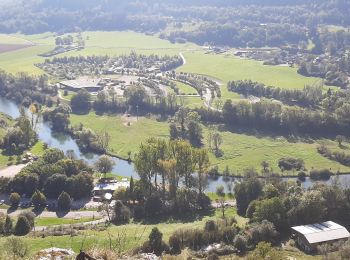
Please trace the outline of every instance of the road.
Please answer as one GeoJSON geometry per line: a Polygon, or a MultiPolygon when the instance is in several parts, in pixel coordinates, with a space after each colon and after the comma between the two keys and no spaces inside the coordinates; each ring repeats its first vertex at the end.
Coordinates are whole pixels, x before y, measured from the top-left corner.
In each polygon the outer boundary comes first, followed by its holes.
{"type": "Polygon", "coordinates": [[[179,55],[182,59],[183,60],[183,64],[184,66],[187,62],[187,61],[182,53],[180,51],[179,55]]]}
{"type": "Polygon", "coordinates": [[[0,170],[0,177],[12,178],[22,170],[28,164],[21,164],[17,165],[13,165],[6,168],[0,170]]]}
{"type": "MultiPolygon", "coordinates": [[[[99,212],[95,211],[71,211],[64,215],[59,213],[48,211],[44,211],[37,215],[38,217],[49,218],[55,218],[59,217],[67,219],[87,218],[95,218],[93,217],[101,218],[102,216],[99,212]]],[[[23,212],[27,212],[29,210],[17,210],[13,212],[8,212],[8,210],[6,209],[0,209],[0,213],[7,214],[11,216],[18,216],[19,214],[23,212]]]]}

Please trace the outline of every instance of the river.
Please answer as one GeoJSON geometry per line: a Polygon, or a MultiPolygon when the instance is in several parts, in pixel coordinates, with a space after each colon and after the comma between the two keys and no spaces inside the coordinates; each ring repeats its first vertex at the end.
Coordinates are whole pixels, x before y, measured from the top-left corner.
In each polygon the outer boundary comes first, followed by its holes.
{"type": "MultiPolygon", "coordinates": [[[[61,149],[65,153],[70,150],[73,150],[77,159],[85,160],[88,164],[93,165],[99,157],[99,155],[92,153],[82,153],[77,144],[68,134],[53,132],[48,124],[43,122],[39,122],[37,129],[38,136],[41,141],[48,144],[49,147],[61,149]]],[[[114,174],[125,177],[131,177],[138,178],[138,174],[136,172],[132,163],[113,157],[115,165],[112,171],[114,174]]],[[[218,176],[219,177],[210,177],[206,191],[209,192],[215,192],[218,185],[223,185],[226,191],[227,191],[230,186],[233,187],[235,182],[239,180],[239,178],[235,178],[218,176]]],[[[19,111],[19,107],[15,103],[0,96],[0,112],[4,113],[14,118],[18,118],[20,114],[19,111]]],[[[340,184],[350,187],[350,175],[341,175],[338,176],[340,184]]],[[[310,178],[306,178],[306,181],[301,184],[306,188],[311,186],[315,183],[310,178]]],[[[331,184],[335,177],[333,177],[326,183],[331,184]]],[[[283,178],[287,180],[292,178],[283,178]]],[[[291,179],[296,180],[296,177],[291,179]]]]}

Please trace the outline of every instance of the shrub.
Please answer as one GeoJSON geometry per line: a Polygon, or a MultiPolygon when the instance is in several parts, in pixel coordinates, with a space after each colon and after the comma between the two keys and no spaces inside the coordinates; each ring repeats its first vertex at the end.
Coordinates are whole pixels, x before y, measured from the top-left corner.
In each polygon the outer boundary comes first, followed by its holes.
{"type": "Polygon", "coordinates": [[[125,206],[121,201],[117,201],[114,207],[113,222],[117,224],[125,223],[129,222],[131,215],[131,213],[128,207],[125,206]]]}
{"type": "Polygon", "coordinates": [[[298,159],[289,157],[287,158],[281,158],[278,163],[279,168],[283,171],[286,170],[288,171],[293,170],[298,170],[298,171],[303,169],[304,167],[304,162],[302,159],[298,159]]]}
{"type": "Polygon", "coordinates": [[[178,236],[174,234],[170,236],[169,241],[170,250],[171,254],[180,254],[181,252],[181,242],[178,236]]]}
{"type": "Polygon", "coordinates": [[[10,216],[8,215],[7,215],[5,220],[4,227],[4,234],[7,235],[11,234],[13,231],[13,222],[10,216]]]}
{"type": "Polygon", "coordinates": [[[27,218],[27,219],[29,223],[31,228],[33,228],[35,223],[35,215],[34,213],[29,211],[24,211],[26,212],[22,212],[17,216],[19,217],[23,216],[23,217],[27,218]]]}
{"type": "Polygon", "coordinates": [[[298,179],[303,182],[306,180],[306,173],[303,171],[302,171],[298,173],[298,179]]]}
{"type": "Polygon", "coordinates": [[[246,251],[247,247],[247,240],[244,236],[240,235],[237,235],[234,240],[233,243],[234,247],[242,253],[244,253],[246,251]]]}
{"type": "Polygon", "coordinates": [[[213,220],[210,220],[206,221],[205,225],[204,230],[208,232],[213,232],[217,231],[217,227],[214,221],[213,220]]]}
{"type": "Polygon", "coordinates": [[[28,234],[30,232],[31,228],[31,226],[28,220],[25,216],[20,216],[17,221],[15,228],[15,234],[19,236],[23,236],[28,234]]]}
{"type": "Polygon", "coordinates": [[[310,178],[313,180],[329,180],[332,174],[333,176],[333,173],[328,169],[323,169],[321,170],[314,170],[310,171],[310,178]]]}
{"type": "Polygon", "coordinates": [[[71,199],[68,193],[64,192],[62,192],[58,198],[57,207],[58,205],[58,210],[63,211],[69,211],[71,207],[71,199]]]}
{"type": "Polygon", "coordinates": [[[10,197],[9,199],[11,203],[11,207],[16,208],[17,208],[20,202],[21,198],[19,194],[17,193],[11,193],[10,197]]]}
{"type": "Polygon", "coordinates": [[[159,196],[157,195],[153,195],[146,200],[145,205],[145,213],[147,217],[153,217],[162,214],[163,207],[163,203],[159,196]]]}
{"type": "Polygon", "coordinates": [[[27,245],[22,239],[14,237],[11,237],[7,239],[4,244],[4,250],[15,259],[15,257],[14,256],[22,258],[26,256],[28,253],[28,247],[27,245]]]}
{"type": "Polygon", "coordinates": [[[162,244],[162,240],[163,234],[159,231],[157,227],[154,227],[151,232],[149,236],[149,244],[152,250],[153,251],[157,254],[158,252],[158,256],[161,252],[162,248],[161,249],[162,244]]]}

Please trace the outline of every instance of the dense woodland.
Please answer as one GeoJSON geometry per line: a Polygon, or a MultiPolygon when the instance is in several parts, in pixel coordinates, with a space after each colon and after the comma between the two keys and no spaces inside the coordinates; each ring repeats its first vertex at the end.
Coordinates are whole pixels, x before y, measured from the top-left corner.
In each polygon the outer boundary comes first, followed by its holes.
{"type": "Polygon", "coordinates": [[[73,31],[78,27],[84,30],[119,30],[128,29],[146,32],[163,32],[165,37],[175,40],[179,38],[199,43],[212,42],[218,45],[228,45],[243,46],[250,45],[256,47],[265,45],[276,46],[283,44],[294,44],[307,40],[307,29],[323,24],[349,25],[350,21],[346,10],[350,10],[349,4],[347,0],[328,1],[324,0],[315,2],[311,0],[305,1],[266,1],[262,2],[257,0],[247,1],[178,1],[170,0],[166,1],[150,0],[145,2],[120,0],[117,6],[114,1],[108,0],[102,2],[97,0],[61,1],[37,0],[19,1],[2,1],[0,29],[1,32],[14,32],[35,33],[49,31],[64,32],[73,31]],[[169,27],[174,27],[170,34],[164,31],[169,27]],[[188,33],[188,26],[195,28],[192,32],[188,33]]]}

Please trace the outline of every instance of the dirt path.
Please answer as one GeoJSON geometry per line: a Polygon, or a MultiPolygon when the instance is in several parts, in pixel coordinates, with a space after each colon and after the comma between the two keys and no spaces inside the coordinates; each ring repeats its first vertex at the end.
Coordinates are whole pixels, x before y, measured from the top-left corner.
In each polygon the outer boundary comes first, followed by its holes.
{"type": "Polygon", "coordinates": [[[22,170],[28,164],[18,164],[20,165],[16,165],[10,166],[6,168],[0,170],[0,177],[12,178],[22,170]]]}

